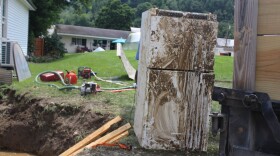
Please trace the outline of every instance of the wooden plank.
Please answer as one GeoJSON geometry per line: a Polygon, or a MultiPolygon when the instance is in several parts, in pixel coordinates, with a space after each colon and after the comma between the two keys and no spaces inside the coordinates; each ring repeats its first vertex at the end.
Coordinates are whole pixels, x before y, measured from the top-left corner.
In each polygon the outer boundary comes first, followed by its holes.
{"type": "Polygon", "coordinates": [[[235,21],[234,44],[235,42],[234,49],[234,69],[233,84],[233,88],[238,89],[255,90],[255,81],[256,53],[257,31],[257,26],[258,4],[258,0],[235,0],[235,21]]]}
{"type": "Polygon", "coordinates": [[[81,148],[85,146],[94,140],[98,137],[103,134],[114,124],[122,120],[120,116],[118,116],[116,117],[105,124],[101,127],[95,131],[79,142],[58,156],[67,156],[73,153],[81,148]]]}
{"type": "Polygon", "coordinates": [[[121,54],[120,58],[127,74],[128,74],[128,76],[130,79],[134,80],[135,78],[136,71],[127,58],[122,48],[122,44],[121,46],[120,44],[121,54]]]}
{"type": "Polygon", "coordinates": [[[258,34],[280,34],[280,8],[280,1],[278,0],[259,0],[259,5],[258,24],[258,34]]]}
{"type": "Polygon", "coordinates": [[[260,36],[262,37],[258,37],[257,55],[256,74],[256,91],[268,93],[272,100],[280,100],[280,70],[280,43],[280,36],[260,36]]]}
{"type": "Polygon", "coordinates": [[[126,131],[117,136],[106,142],[107,143],[115,143],[122,139],[123,138],[129,135],[129,133],[130,132],[126,131]]]}
{"type": "Polygon", "coordinates": [[[99,144],[105,143],[110,140],[126,131],[130,128],[131,128],[131,125],[128,123],[124,125],[102,137],[86,146],[86,147],[83,148],[78,150],[72,154],[70,155],[73,156],[74,156],[78,154],[82,151],[87,148],[92,148],[99,144]]]}
{"type": "Polygon", "coordinates": [[[0,84],[3,83],[4,84],[8,84],[8,85],[12,84],[12,70],[8,70],[1,68],[0,69],[0,84]]]}

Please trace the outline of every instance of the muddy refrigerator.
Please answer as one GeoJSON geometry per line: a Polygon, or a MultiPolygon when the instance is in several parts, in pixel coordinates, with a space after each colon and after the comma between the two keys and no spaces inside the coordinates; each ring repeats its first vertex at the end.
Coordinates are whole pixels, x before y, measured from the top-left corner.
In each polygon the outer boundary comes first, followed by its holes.
{"type": "Polygon", "coordinates": [[[214,62],[214,54],[213,50],[216,44],[217,28],[216,16],[209,14],[190,13],[174,11],[169,11],[157,9],[151,9],[142,14],[141,32],[140,55],[138,71],[138,75],[136,104],[134,124],[134,130],[140,144],[143,148],[172,150],[176,149],[183,150],[193,150],[206,151],[207,147],[209,122],[209,115],[211,107],[211,96],[214,80],[213,68],[214,62]]]}

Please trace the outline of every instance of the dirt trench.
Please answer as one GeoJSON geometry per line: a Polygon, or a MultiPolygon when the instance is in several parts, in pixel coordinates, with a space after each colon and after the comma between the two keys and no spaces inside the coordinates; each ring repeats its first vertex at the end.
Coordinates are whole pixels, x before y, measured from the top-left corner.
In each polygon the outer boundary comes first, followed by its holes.
{"type": "Polygon", "coordinates": [[[84,108],[65,104],[51,102],[50,99],[43,99],[33,98],[28,93],[20,95],[17,95],[15,90],[7,89],[0,89],[0,150],[6,150],[24,152],[32,153],[32,154],[45,156],[58,155],[73,145],[78,141],[107,122],[112,117],[108,114],[95,113],[84,108]]]}

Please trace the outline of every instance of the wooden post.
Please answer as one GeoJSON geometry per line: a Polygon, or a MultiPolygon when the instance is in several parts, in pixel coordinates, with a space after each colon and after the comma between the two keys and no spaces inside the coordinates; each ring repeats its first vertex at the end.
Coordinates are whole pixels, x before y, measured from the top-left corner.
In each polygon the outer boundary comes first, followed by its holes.
{"type": "Polygon", "coordinates": [[[258,0],[235,0],[235,6],[234,21],[235,25],[234,36],[234,69],[233,88],[238,89],[255,90],[255,84],[256,62],[256,52],[257,34],[258,4],[258,0]]]}
{"type": "MultiPolygon", "coordinates": [[[[234,21],[235,26],[234,27],[234,64],[233,87],[235,89],[250,90],[255,91],[256,83],[256,65],[257,45],[257,41],[258,7],[258,0],[235,0],[234,21]]],[[[248,129],[239,133],[240,136],[254,136],[254,125],[257,124],[256,121],[252,115],[252,111],[248,109],[238,108],[231,108],[232,112],[243,114],[242,123],[247,125],[248,129]]],[[[219,147],[220,149],[220,154],[224,155],[228,148],[226,147],[229,143],[230,146],[235,145],[239,145],[239,142],[231,138],[231,134],[236,133],[234,129],[236,127],[228,127],[229,130],[221,132],[221,136],[228,138],[228,142],[227,145],[221,142],[219,147]]],[[[252,150],[254,140],[247,139],[246,142],[242,143],[243,147],[252,150]]],[[[230,123],[238,123],[238,118],[229,118],[228,121],[230,123]]],[[[240,128],[244,128],[242,124],[237,124],[240,128]]],[[[222,108],[222,113],[225,113],[226,108],[222,108]]]]}
{"type": "Polygon", "coordinates": [[[280,23],[279,19],[280,13],[280,0],[235,0],[235,44],[234,73],[233,88],[238,89],[250,90],[268,93],[272,100],[280,100],[280,75],[279,73],[280,63],[279,59],[280,55],[280,48],[279,44],[280,38],[280,23]]]}

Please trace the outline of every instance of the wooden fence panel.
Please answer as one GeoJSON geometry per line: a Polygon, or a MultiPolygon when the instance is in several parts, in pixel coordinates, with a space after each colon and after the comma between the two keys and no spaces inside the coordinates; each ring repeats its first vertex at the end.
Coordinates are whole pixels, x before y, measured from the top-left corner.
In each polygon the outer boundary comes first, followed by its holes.
{"type": "Polygon", "coordinates": [[[35,48],[34,53],[35,56],[39,57],[44,55],[44,39],[40,38],[36,38],[35,41],[35,45],[34,43],[35,48]]]}
{"type": "Polygon", "coordinates": [[[258,34],[280,34],[280,1],[278,0],[259,0],[258,26],[258,34]]]}
{"type": "Polygon", "coordinates": [[[256,75],[256,91],[268,93],[271,98],[272,99],[276,100],[280,100],[280,47],[280,36],[259,36],[257,42],[257,54],[256,75]]]}

